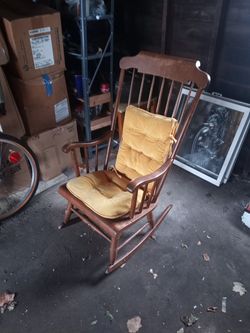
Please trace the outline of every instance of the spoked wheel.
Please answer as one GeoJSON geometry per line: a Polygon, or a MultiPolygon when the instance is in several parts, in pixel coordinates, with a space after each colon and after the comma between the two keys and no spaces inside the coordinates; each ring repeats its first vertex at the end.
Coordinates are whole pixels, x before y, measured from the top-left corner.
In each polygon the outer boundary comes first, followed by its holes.
{"type": "Polygon", "coordinates": [[[39,180],[39,174],[37,161],[32,151],[25,145],[22,142],[11,136],[0,133],[0,221],[10,217],[21,210],[31,199],[37,188],[39,180]]]}

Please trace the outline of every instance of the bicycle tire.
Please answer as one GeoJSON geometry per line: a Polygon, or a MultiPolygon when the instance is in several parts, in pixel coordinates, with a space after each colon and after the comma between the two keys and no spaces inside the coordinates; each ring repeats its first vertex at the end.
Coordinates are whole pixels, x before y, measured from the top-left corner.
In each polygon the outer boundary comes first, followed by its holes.
{"type": "MultiPolygon", "coordinates": [[[[28,188],[27,193],[22,200],[12,207],[7,211],[3,212],[0,206],[0,221],[5,220],[16,214],[25,208],[34,195],[37,189],[39,181],[39,170],[38,163],[36,157],[30,148],[23,142],[12,136],[0,132],[0,149],[4,150],[2,149],[3,145],[9,146],[15,148],[19,153],[23,157],[22,161],[25,161],[25,166],[28,170],[31,180],[30,186],[28,188]]],[[[7,187],[7,195],[12,195],[8,191],[7,187]]],[[[8,202],[9,197],[4,199],[8,202]]],[[[1,150],[0,151],[0,160],[1,158],[1,150]]],[[[10,174],[8,178],[11,178],[10,174]]],[[[1,178],[0,180],[0,186],[1,184],[1,178]]],[[[6,189],[6,183],[5,186],[6,189]]],[[[6,176],[5,179],[6,181],[6,176]]]]}

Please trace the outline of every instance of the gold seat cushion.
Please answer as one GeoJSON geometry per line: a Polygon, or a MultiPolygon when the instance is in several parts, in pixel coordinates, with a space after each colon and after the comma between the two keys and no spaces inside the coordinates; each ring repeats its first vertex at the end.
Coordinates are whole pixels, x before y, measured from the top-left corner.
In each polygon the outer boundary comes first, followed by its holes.
{"type": "MultiPolygon", "coordinates": [[[[105,218],[112,219],[120,217],[129,213],[131,204],[132,194],[125,190],[129,181],[129,180],[123,177],[119,177],[114,170],[106,170],[104,171],[98,171],[72,179],[66,185],[68,190],[76,197],[97,214],[105,218]]],[[[143,195],[139,192],[137,204],[139,204],[142,196],[143,195]]]]}
{"type": "MultiPolygon", "coordinates": [[[[66,186],[68,190],[88,207],[100,216],[111,219],[117,218],[128,214],[131,206],[132,194],[126,190],[129,181],[138,177],[146,175],[153,172],[160,167],[171,154],[174,137],[178,124],[176,120],[172,118],[167,118],[163,116],[150,113],[134,106],[129,105],[126,109],[122,141],[119,150],[114,170],[103,171],[99,171],[75,178],[69,181],[66,186]],[[119,171],[119,175],[115,170],[119,171]]],[[[137,207],[142,200],[142,190],[138,191],[137,207]]]]}

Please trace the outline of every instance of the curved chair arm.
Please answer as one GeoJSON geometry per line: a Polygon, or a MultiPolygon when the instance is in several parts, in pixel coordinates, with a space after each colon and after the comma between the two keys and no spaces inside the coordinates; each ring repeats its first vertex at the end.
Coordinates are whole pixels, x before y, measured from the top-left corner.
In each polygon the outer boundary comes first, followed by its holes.
{"type": "Polygon", "coordinates": [[[150,174],[144,175],[146,176],[141,176],[135,179],[130,181],[127,186],[127,190],[132,193],[137,189],[142,186],[148,183],[156,181],[162,176],[163,176],[166,171],[168,171],[169,168],[172,164],[172,160],[167,160],[162,166],[155,171],[150,174]]]}
{"type": "Polygon", "coordinates": [[[162,166],[153,172],[147,175],[139,177],[129,182],[127,186],[128,191],[133,194],[132,201],[131,200],[130,218],[133,218],[136,211],[137,205],[137,199],[139,191],[143,191],[141,201],[139,207],[139,212],[140,214],[146,202],[147,206],[149,206],[151,202],[155,202],[159,194],[168,171],[171,166],[173,162],[172,158],[166,161],[162,166]],[[151,183],[152,185],[149,191],[148,187],[151,183]]]}
{"type": "Polygon", "coordinates": [[[95,165],[94,168],[96,172],[98,169],[98,146],[106,142],[111,139],[112,135],[112,131],[108,131],[98,139],[87,142],[75,142],[67,144],[62,147],[63,152],[68,153],[70,152],[76,176],[76,177],[80,176],[80,168],[84,167],[85,169],[86,167],[86,172],[89,173],[89,152],[90,148],[94,148],[95,161],[95,165]],[[84,162],[83,164],[79,164],[78,162],[76,150],[78,149],[83,149],[84,153],[84,162]]]}

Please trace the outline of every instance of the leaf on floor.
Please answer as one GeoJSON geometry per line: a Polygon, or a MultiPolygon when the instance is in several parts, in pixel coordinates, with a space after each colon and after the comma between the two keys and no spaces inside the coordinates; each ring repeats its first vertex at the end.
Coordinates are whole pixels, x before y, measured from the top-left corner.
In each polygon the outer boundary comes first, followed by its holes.
{"type": "Polygon", "coordinates": [[[181,317],[181,321],[186,325],[184,326],[188,326],[189,327],[193,325],[197,322],[199,318],[195,316],[191,313],[190,316],[188,316],[186,315],[181,317]]]}
{"type": "Polygon", "coordinates": [[[156,279],[158,276],[158,274],[153,272],[153,271],[152,267],[149,271],[149,273],[151,273],[152,274],[154,279],[156,279]]]}
{"type": "Polygon", "coordinates": [[[223,297],[222,300],[222,304],[221,311],[224,313],[226,313],[227,297],[223,297]]]}
{"type": "Polygon", "coordinates": [[[110,313],[111,312],[107,310],[106,313],[107,318],[108,317],[110,321],[113,321],[114,319],[113,315],[110,313]]]}
{"type": "Polygon", "coordinates": [[[139,316],[135,316],[137,317],[132,318],[127,321],[127,325],[128,331],[130,333],[134,333],[138,332],[141,327],[142,327],[141,322],[141,318],[139,316]]]}
{"type": "Polygon", "coordinates": [[[8,292],[1,293],[0,296],[0,312],[3,313],[7,310],[10,311],[14,310],[15,306],[16,306],[17,302],[14,300],[16,295],[15,293],[11,293],[7,291],[8,292]]]}
{"type": "Polygon", "coordinates": [[[208,254],[206,253],[205,253],[202,255],[204,260],[205,261],[207,262],[210,261],[210,258],[208,254]]]}
{"type": "Polygon", "coordinates": [[[214,306],[210,306],[207,308],[207,312],[211,312],[215,313],[218,309],[218,307],[214,306]]]}
{"type": "Polygon", "coordinates": [[[233,286],[234,285],[232,290],[235,292],[240,294],[240,296],[243,296],[247,291],[243,285],[242,283],[238,282],[233,282],[233,286]]]}
{"type": "Polygon", "coordinates": [[[180,328],[176,333],[184,333],[184,328],[180,328]]]}

